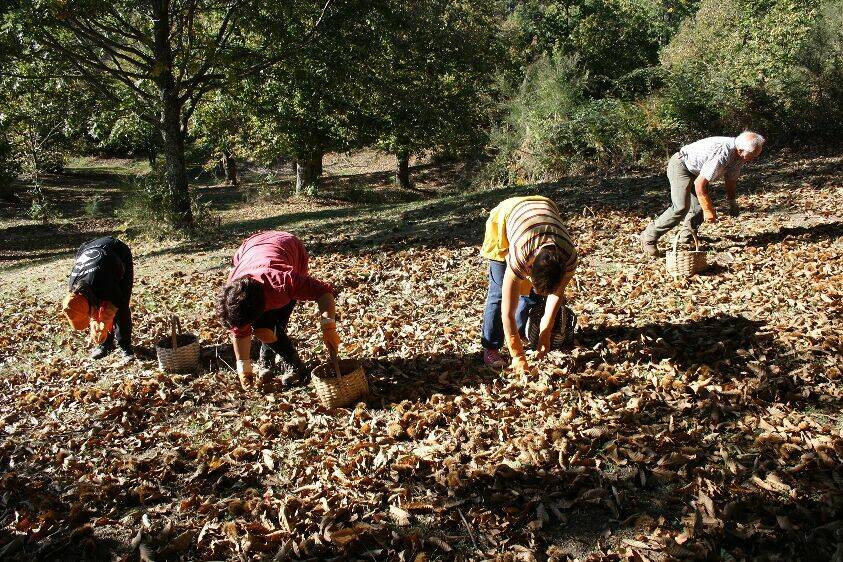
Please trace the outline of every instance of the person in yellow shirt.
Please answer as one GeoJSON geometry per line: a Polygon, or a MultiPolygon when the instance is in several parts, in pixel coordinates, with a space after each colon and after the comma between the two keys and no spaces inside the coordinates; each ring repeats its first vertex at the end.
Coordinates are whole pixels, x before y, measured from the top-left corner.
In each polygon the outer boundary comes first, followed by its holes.
{"type": "Polygon", "coordinates": [[[564,290],[574,273],[577,263],[576,247],[569,233],[563,224],[558,207],[549,199],[539,196],[507,198],[492,210],[487,221],[481,255],[489,260],[489,285],[484,314],[481,340],[484,364],[494,368],[503,368],[508,364],[499,351],[506,342],[516,372],[523,373],[529,371],[522,340],[530,311],[534,306],[544,306],[537,348],[540,358],[550,350],[552,332],[560,307],[564,302],[564,290]]]}

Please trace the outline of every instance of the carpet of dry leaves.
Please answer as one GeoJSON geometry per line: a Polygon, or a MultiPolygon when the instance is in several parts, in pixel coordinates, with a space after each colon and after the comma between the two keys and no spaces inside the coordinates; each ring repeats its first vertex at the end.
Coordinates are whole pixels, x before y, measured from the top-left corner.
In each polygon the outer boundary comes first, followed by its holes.
{"type": "MultiPolygon", "coordinates": [[[[486,266],[478,253],[485,213],[512,189],[434,202],[403,218],[417,231],[358,242],[330,230],[309,238],[314,273],[344,288],[339,301],[344,354],[363,359],[373,394],[352,409],[325,410],[311,389],[271,387],[267,393],[242,392],[230,368],[231,356],[212,304],[226,271],[173,271],[137,282],[133,310],[139,359],[89,362],[82,337],[55,320],[57,305],[22,290],[0,306],[0,559],[5,560],[498,560],[843,560],[843,400],[841,338],[843,157],[782,157],[748,171],[740,199],[745,214],[702,227],[714,268],[684,285],[667,279],[662,262],[645,259],[636,246],[636,233],[667,201],[663,178],[571,181],[539,187],[561,205],[583,255],[569,298],[581,325],[572,351],[552,353],[532,379],[485,369],[477,360],[479,326],[486,287],[486,266]],[[202,372],[190,376],[160,373],[150,353],[170,311],[178,311],[187,330],[200,335],[204,348],[202,372]]],[[[294,312],[292,331],[308,361],[320,358],[314,306],[306,302],[294,312]]]]}

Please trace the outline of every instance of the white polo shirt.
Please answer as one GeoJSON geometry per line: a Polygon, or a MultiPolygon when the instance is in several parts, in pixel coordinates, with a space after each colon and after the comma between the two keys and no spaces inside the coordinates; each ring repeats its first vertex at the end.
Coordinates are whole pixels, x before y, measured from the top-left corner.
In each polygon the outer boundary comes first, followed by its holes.
{"type": "Polygon", "coordinates": [[[691,173],[705,177],[708,181],[712,182],[723,177],[727,179],[736,179],[740,174],[744,162],[737,152],[734,137],[717,136],[706,138],[684,146],[679,151],[687,168],[691,173]]]}

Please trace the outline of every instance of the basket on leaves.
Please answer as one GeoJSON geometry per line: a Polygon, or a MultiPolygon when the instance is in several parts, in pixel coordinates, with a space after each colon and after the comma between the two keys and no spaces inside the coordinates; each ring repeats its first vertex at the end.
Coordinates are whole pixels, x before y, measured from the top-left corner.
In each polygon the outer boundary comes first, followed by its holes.
{"type": "Polygon", "coordinates": [[[674,236],[673,246],[672,251],[669,250],[666,255],[666,266],[668,271],[674,278],[681,279],[686,279],[697,273],[704,271],[707,267],[706,252],[700,250],[697,236],[691,231],[694,243],[694,250],[679,249],[678,244],[679,240],[679,236],[674,236]]]}
{"type": "Polygon", "coordinates": [[[328,408],[344,407],[357,402],[361,398],[366,395],[369,391],[365,373],[360,362],[353,359],[345,359],[320,365],[313,371],[312,376],[313,385],[321,403],[328,408]]]}
{"type": "MultiPolygon", "coordinates": [[[[576,315],[567,306],[562,306],[557,314],[554,326],[551,333],[551,349],[556,350],[562,349],[573,343],[574,333],[577,320],[576,315]]],[[[530,344],[534,349],[538,347],[541,320],[544,313],[544,306],[534,306],[529,312],[527,323],[525,331],[530,344]]]]}
{"type": "Polygon", "coordinates": [[[156,345],[156,352],[160,368],[165,371],[174,373],[194,371],[199,364],[200,352],[200,345],[197,336],[190,334],[182,334],[179,319],[173,314],[170,325],[171,332],[169,337],[162,338],[156,345]]]}

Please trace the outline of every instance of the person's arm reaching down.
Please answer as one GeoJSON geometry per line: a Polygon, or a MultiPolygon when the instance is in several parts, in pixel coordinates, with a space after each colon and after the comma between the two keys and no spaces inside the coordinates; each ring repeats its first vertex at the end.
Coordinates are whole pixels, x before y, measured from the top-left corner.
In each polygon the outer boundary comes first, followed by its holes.
{"type": "Polygon", "coordinates": [[[515,322],[515,311],[520,296],[519,291],[519,281],[511,268],[507,266],[502,285],[502,298],[501,309],[503,329],[506,343],[512,358],[512,367],[516,373],[521,374],[529,371],[525,353],[515,322]]]}
{"type": "Polygon", "coordinates": [[[716,222],[716,213],[707,188],[710,182],[701,173],[694,182],[695,191],[701,207],[703,211],[705,221],[711,223],[716,222]]]}
{"type": "Polygon", "coordinates": [[[326,291],[317,301],[320,317],[320,325],[323,336],[323,341],[328,349],[335,355],[338,351],[340,340],[336,330],[335,313],[335,301],[332,293],[326,291]]]}

